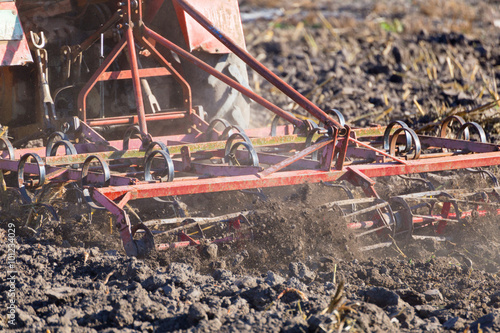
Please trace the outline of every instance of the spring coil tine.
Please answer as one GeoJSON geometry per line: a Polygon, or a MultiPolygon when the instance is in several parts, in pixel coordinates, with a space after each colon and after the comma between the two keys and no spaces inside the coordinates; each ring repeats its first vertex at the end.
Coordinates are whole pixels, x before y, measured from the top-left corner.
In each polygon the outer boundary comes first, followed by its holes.
{"type": "Polygon", "coordinates": [[[484,170],[480,168],[467,168],[464,170],[466,170],[473,173],[479,173],[483,175],[484,176],[488,176],[492,182],[494,186],[495,187],[496,187],[500,186],[498,179],[493,173],[487,170],[484,170]]]}
{"type": "Polygon", "coordinates": [[[7,151],[9,156],[8,159],[10,160],[14,160],[15,156],[15,150],[12,144],[8,138],[4,136],[3,136],[1,137],[0,138],[0,142],[2,142],[5,147],[7,151]]]}
{"type": "Polygon", "coordinates": [[[173,181],[175,173],[174,165],[172,160],[168,152],[163,150],[153,150],[145,157],[144,170],[144,178],[146,182],[155,181],[151,172],[152,163],[154,158],[159,154],[165,161],[165,169],[162,171],[161,176],[162,178],[167,176],[167,182],[173,181]]]}
{"type": "Polygon", "coordinates": [[[125,131],[123,141],[123,150],[128,150],[129,148],[129,143],[130,139],[134,137],[141,136],[140,138],[142,139],[142,134],[138,125],[135,125],[130,127],[125,131]]]}
{"type": "Polygon", "coordinates": [[[395,228],[395,234],[399,235],[403,234],[402,238],[405,240],[409,240],[413,234],[414,229],[413,216],[412,209],[404,198],[398,197],[392,197],[390,200],[391,205],[401,207],[401,210],[394,214],[395,228]]]}
{"type": "Polygon", "coordinates": [[[230,126],[225,128],[223,132],[219,138],[221,140],[227,139],[229,135],[233,135],[235,133],[240,133],[243,138],[245,141],[250,143],[251,141],[250,139],[241,127],[237,125],[232,125],[230,126]],[[232,130],[236,130],[239,132],[232,132],[232,130]]]}
{"type": "MultiPolygon", "coordinates": [[[[464,119],[460,116],[456,115],[452,115],[452,116],[447,117],[442,123],[440,130],[440,137],[442,138],[446,138],[447,132],[447,130],[450,124],[454,121],[456,121],[462,126],[466,123],[464,119]]],[[[464,137],[464,140],[469,140],[469,133],[468,129],[465,129],[459,136],[457,133],[457,137],[460,137],[463,133],[464,137]]]]}
{"type": "Polygon", "coordinates": [[[411,181],[415,181],[423,183],[428,187],[430,191],[435,191],[435,187],[434,186],[431,182],[426,179],[417,177],[412,177],[404,175],[397,175],[402,179],[403,179],[411,181]]]}
{"type": "Polygon", "coordinates": [[[105,160],[100,157],[95,155],[90,155],[92,156],[87,157],[83,164],[81,173],[80,186],[82,188],[82,192],[85,200],[90,207],[97,210],[105,210],[106,208],[95,203],[92,198],[89,189],[84,187],[89,186],[88,179],[88,175],[90,164],[93,160],[97,160],[101,166],[103,173],[104,180],[100,186],[101,187],[105,187],[109,186],[110,178],[111,176],[109,167],[105,160]]]}
{"type": "MultiPolygon", "coordinates": [[[[248,145],[244,145],[249,151],[253,156],[253,152],[255,152],[255,156],[256,154],[255,150],[251,141],[245,133],[240,132],[236,132],[231,135],[226,141],[224,159],[227,164],[229,160],[229,155],[231,154],[234,140],[236,140],[238,137],[244,140],[244,142],[248,145]]],[[[258,163],[258,157],[257,159],[257,165],[258,163]]]]}
{"type": "MultiPolygon", "coordinates": [[[[163,143],[159,143],[153,142],[150,146],[147,153],[145,154],[144,165],[144,177],[145,181],[155,181],[151,172],[152,163],[154,158],[159,154],[165,161],[165,168],[162,173],[160,177],[163,178],[167,175],[167,182],[174,180],[175,174],[174,165],[167,148],[163,143]],[[157,145],[163,148],[160,150],[150,150],[157,145]]],[[[177,215],[178,208],[180,211],[180,215],[184,214],[184,212],[181,208],[178,202],[174,198],[171,200],[166,200],[159,197],[153,197],[154,200],[158,202],[172,204],[174,209],[177,215]]]]}
{"type": "MultiPolygon", "coordinates": [[[[323,128],[318,127],[311,129],[308,133],[307,138],[306,136],[305,146],[304,148],[310,147],[312,143],[312,139],[316,133],[321,133],[325,131],[325,129],[323,128]]],[[[311,154],[311,159],[315,161],[318,161],[318,151],[316,151],[311,154]]],[[[325,139],[329,139],[328,135],[323,135],[318,138],[315,142],[315,143],[319,143],[321,141],[325,139]]]]}
{"type": "MultiPolygon", "coordinates": [[[[329,182],[325,182],[321,181],[320,183],[325,186],[335,188],[341,188],[346,194],[349,199],[354,199],[354,195],[352,192],[346,185],[342,184],[334,184],[329,182]]],[[[354,212],[356,209],[356,205],[357,204],[353,203],[351,205],[351,212],[354,212]]]]}
{"type": "MultiPolygon", "coordinates": [[[[321,131],[321,128],[317,127],[318,128],[314,128],[308,132],[305,143],[305,147],[303,148],[308,148],[312,143],[313,136],[321,131]]],[[[312,154],[311,159],[313,160],[317,160],[317,151],[316,154],[312,154]]]]}
{"type": "Polygon", "coordinates": [[[131,234],[132,238],[137,234],[139,230],[143,230],[143,235],[142,239],[138,240],[133,240],[137,248],[137,253],[138,257],[144,257],[149,253],[155,248],[154,237],[151,231],[147,226],[141,223],[134,225],[131,229],[131,234]]]}
{"type": "Polygon", "coordinates": [[[282,119],[280,116],[276,115],[273,119],[271,123],[271,131],[270,135],[273,137],[276,136],[277,132],[277,128],[279,120],[282,119]]]}
{"type": "Polygon", "coordinates": [[[335,115],[337,118],[339,123],[343,128],[346,124],[344,115],[338,110],[333,108],[325,112],[330,115],[335,115]]]}
{"type": "Polygon", "coordinates": [[[47,140],[46,151],[46,156],[52,156],[50,154],[53,148],[53,146],[57,137],[58,137],[62,140],[69,141],[69,140],[68,136],[64,133],[59,131],[56,131],[51,134],[47,140]]]}
{"type": "Polygon", "coordinates": [[[144,158],[146,161],[147,156],[153,151],[154,151],[156,146],[160,146],[160,150],[162,150],[170,154],[168,147],[162,142],[158,141],[154,141],[152,142],[151,142],[145,152],[144,158]]]}
{"type": "Polygon", "coordinates": [[[56,211],[55,208],[47,204],[39,203],[38,202],[37,206],[45,207],[52,216],[54,219],[54,221],[59,222],[60,220],[59,216],[56,211]]]}
{"type": "Polygon", "coordinates": [[[33,158],[38,167],[38,171],[39,179],[38,186],[42,186],[45,182],[46,176],[45,163],[38,154],[34,153],[25,153],[21,158],[19,162],[17,170],[18,176],[18,188],[24,202],[30,204],[34,201],[33,200],[27,191],[25,182],[24,177],[24,171],[26,162],[28,161],[30,157],[33,158]]]}
{"type": "Polygon", "coordinates": [[[233,165],[233,163],[230,157],[231,156],[235,154],[239,146],[241,146],[245,147],[248,151],[250,155],[251,159],[251,165],[257,167],[259,166],[259,161],[258,156],[252,144],[251,143],[239,141],[232,145],[230,150],[228,154],[225,154],[225,159],[224,157],[225,162],[229,164],[229,165],[233,165]]]}
{"type": "MultiPolygon", "coordinates": [[[[394,133],[391,139],[389,151],[389,154],[395,156],[395,151],[397,140],[398,137],[401,132],[409,133],[410,136],[414,145],[414,153],[413,157],[410,158],[413,159],[417,159],[420,157],[421,151],[421,144],[417,134],[411,129],[407,127],[403,127],[398,129],[394,132],[394,133]]],[[[402,152],[409,152],[408,146],[406,146],[405,150],[402,152]]],[[[411,148],[411,143],[410,146],[411,148]]]]}
{"type": "MultiPolygon", "coordinates": [[[[484,130],[478,123],[474,122],[465,122],[460,128],[457,135],[459,138],[463,133],[467,133],[466,137],[468,137],[467,141],[470,139],[469,134],[469,128],[474,128],[477,132],[479,136],[479,140],[482,144],[487,142],[486,135],[484,130]]],[[[495,186],[499,186],[498,179],[490,172],[486,170],[479,168],[466,168],[467,171],[474,173],[480,173],[484,176],[488,176],[491,180],[495,186]]]]}
{"type": "MultiPolygon", "coordinates": [[[[405,122],[401,121],[397,121],[391,122],[386,128],[384,132],[383,142],[383,146],[384,150],[388,151],[390,148],[390,133],[393,127],[397,125],[398,125],[402,128],[409,128],[407,124],[405,122]]],[[[406,144],[405,149],[409,149],[408,150],[404,152],[408,152],[410,148],[407,147],[411,147],[411,137],[409,133],[405,132],[406,140],[406,144]]]]}
{"type": "Polygon", "coordinates": [[[319,133],[322,129],[318,127],[317,128],[313,128],[313,129],[309,131],[307,137],[306,136],[305,147],[303,148],[308,148],[312,143],[312,139],[315,134],[319,133]]]}
{"type": "Polygon", "coordinates": [[[214,118],[210,123],[205,133],[205,141],[212,141],[212,132],[214,131],[215,127],[218,123],[221,123],[223,126],[224,124],[224,130],[232,125],[227,121],[224,119],[218,118],[214,118]]]}
{"type": "Polygon", "coordinates": [[[470,135],[469,128],[473,128],[478,132],[480,141],[481,143],[485,143],[487,142],[486,135],[484,130],[478,123],[474,122],[467,122],[462,125],[457,133],[457,137],[459,137],[463,135],[466,139],[464,140],[470,140],[470,135]]]}
{"type": "MultiPolygon", "coordinates": [[[[67,140],[62,140],[54,143],[48,155],[46,156],[55,156],[58,148],[63,145],[65,147],[65,151],[66,155],[76,155],[77,153],[75,146],[69,141],[67,140]]],[[[80,166],[76,163],[71,165],[71,168],[76,169],[80,166]]]]}

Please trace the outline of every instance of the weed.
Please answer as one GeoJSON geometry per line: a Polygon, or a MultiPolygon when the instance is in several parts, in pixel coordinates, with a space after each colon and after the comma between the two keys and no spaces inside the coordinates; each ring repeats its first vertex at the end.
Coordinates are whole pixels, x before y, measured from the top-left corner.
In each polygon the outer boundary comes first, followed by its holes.
{"type": "Polygon", "coordinates": [[[401,33],[405,30],[401,21],[397,19],[395,19],[391,22],[384,21],[380,23],[381,28],[386,31],[388,32],[401,33]]]}

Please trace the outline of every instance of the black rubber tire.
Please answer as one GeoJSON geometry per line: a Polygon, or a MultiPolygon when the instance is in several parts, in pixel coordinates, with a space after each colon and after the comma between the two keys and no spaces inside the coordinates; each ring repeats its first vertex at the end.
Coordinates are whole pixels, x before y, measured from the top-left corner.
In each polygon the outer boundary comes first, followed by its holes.
{"type": "MultiPolygon", "coordinates": [[[[188,64],[183,66],[186,77],[192,88],[193,101],[194,105],[202,105],[207,115],[208,120],[216,118],[221,118],[226,120],[235,125],[238,125],[243,128],[248,128],[250,119],[250,100],[235,89],[231,88],[223,82],[192,65],[188,64]]],[[[212,54],[201,52],[195,52],[197,57],[233,79],[249,89],[246,64],[233,54],[212,54]]]]}
{"type": "MultiPolygon", "coordinates": [[[[221,118],[227,120],[232,124],[241,126],[243,128],[248,128],[250,120],[250,100],[234,89],[185,60],[181,58],[181,63],[184,75],[191,87],[194,106],[201,105],[206,113],[208,121],[215,118],[221,118]]],[[[248,74],[246,65],[243,61],[233,54],[211,54],[206,52],[196,51],[193,55],[224,73],[244,86],[249,88],[248,79],[248,74]]],[[[152,29],[183,48],[187,49],[186,43],[171,1],[166,0],[151,24],[152,29]]]]}

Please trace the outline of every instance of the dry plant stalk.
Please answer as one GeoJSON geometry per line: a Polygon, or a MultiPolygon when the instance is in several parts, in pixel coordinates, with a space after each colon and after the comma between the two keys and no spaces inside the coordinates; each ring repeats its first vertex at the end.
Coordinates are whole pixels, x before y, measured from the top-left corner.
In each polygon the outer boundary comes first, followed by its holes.
{"type": "Polygon", "coordinates": [[[287,293],[295,292],[303,301],[308,301],[308,299],[306,295],[301,291],[295,288],[286,288],[278,295],[276,300],[278,300],[282,297],[287,293]]]}
{"type": "Polygon", "coordinates": [[[115,270],[112,270],[111,272],[107,274],[103,282],[103,284],[107,284],[110,278],[115,272],[115,270]]]}
{"type": "Polygon", "coordinates": [[[89,253],[86,251],[85,250],[84,255],[83,263],[85,266],[87,262],[89,257],[89,253]]]}
{"type": "Polygon", "coordinates": [[[391,239],[398,252],[405,258],[408,258],[401,249],[400,249],[395,240],[391,235],[388,235],[391,239]]]}
{"type": "Polygon", "coordinates": [[[344,289],[344,282],[345,281],[341,280],[338,287],[337,287],[335,295],[332,298],[327,308],[324,309],[321,313],[321,314],[325,314],[327,313],[331,314],[335,310],[339,308],[342,304],[344,289]]]}
{"type": "Polygon", "coordinates": [[[322,23],[327,29],[334,38],[338,38],[338,34],[330,23],[325,17],[321,11],[318,11],[317,14],[322,23]]]}
{"type": "Polygon", "coordinates": [[[379,121],[380,120],[384,117],[390,113],[395,109],[393,108],[395,107],[391,106],[389,108],[384,111],[378,116],[375,119],[375,121],[379,121]]]}
{"type": "Polygon", "coordinates": [[[424,116],[425,114],[425,113],[421,106],[418,102],[416,97],[415,95],[413,101],[421,115],[424,116]]]}
{"type": "Polygon", "coordinates": [[[4,178],[4,174],[3,171],[0,170],[0,192],[4,193],[5,191],[6,193],[7,189],[6,183],[4,178]]]}

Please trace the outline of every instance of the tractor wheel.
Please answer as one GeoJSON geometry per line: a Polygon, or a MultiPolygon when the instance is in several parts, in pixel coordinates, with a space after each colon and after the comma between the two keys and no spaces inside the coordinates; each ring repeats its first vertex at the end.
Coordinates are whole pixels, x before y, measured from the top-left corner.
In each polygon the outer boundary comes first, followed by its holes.
{"type": "MultiPolygon", "coordinates": [[[[232,124],[241,126],[243,128],[248,128],[250,120],[250,100],[235,89],[231,88],[223,82],[190,64],[184,64],[184,72],[188,81],[191,85],[194,105],[202,105],[204,110],[207,114],[208,120],[219,118],[227,120],[232,124]]],[[[246,64],[233,54],[211,54],[203,52],[196,52],[195,56],[212,66],[219,71],[227,75],[234,80],[246,87],[249,88],[246,64]]]]}

